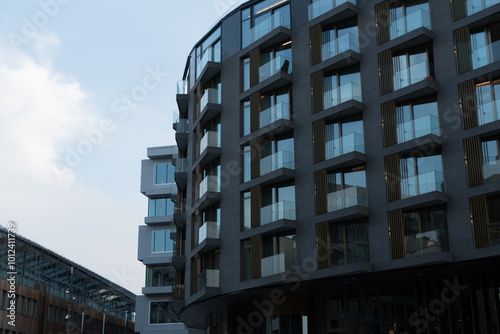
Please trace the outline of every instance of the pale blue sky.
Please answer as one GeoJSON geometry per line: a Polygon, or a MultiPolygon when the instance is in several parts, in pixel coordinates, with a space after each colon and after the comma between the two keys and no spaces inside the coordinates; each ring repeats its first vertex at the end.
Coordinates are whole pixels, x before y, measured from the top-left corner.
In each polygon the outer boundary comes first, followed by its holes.
{"type": "Polygon", "coordinates": [[[5,226],[10,219],[18,223],[18,233],[84,266],[138,294],[144,283],[144,266],[137,261],[137,231],[147,212],[147,199],[139,193],[140,161],[146,157],[146,147],[176,144],[172,127],[172,111],[177,109],[175,98],[177,80],[181,80],[187,56],[193,46],[227,9],[245,0],[146,0],[142,1],[122,0],[5,0],[0,5],[0,161],[0,225],[5,226]],[[128,106],[124,100],[128,95],[131,102],[128,106]]]}

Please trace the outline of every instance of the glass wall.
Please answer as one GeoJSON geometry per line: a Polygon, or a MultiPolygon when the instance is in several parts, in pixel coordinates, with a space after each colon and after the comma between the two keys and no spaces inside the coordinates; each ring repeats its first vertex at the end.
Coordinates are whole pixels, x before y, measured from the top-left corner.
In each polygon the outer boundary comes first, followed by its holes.
{"type": "Polygon", "coordinates": [[[150,302],[150,312],[149,323],[152,324],[170,323],[175,322],[167,317],[168,310],[170,307],[170,302],[168,301],[162,301],[158,302],[150,302]]]}
{"type": "Polygon", "coordinates": [[[479,68],[500,60],[500,21],[486,26],[471,30],[470,35],[472,54],[472,61],[473,69],[479,68]]]}
{"type": "Polygon", "coordinates": [[[151,199],[150,197],[149,202],[148,213],[148,217],[163,216],[169,216],[174,214],[174,211],[175,205],[172,201],[171,198],[159,198],[151,199]]]}
{"type": "Polygon", "coordinates": [[[171,164],[170,163],[166,163],[164,164],[155,164],[154,167],[154,183],[155,185],[162,184],[174,183],[175,182],[174,175],[175,171],[175,167],[171,164]]]}
{"type": "Polygon", "coordinates": [[[368,235],[368,222],[356,222],[358,223],[340,224],[330,224],[330,265],[335,266],[358,262],[370,262],[368,235]]]}
{"type": "Polygon", "coordinates": [[[174,284],[175,276],[175,268],[171,264],[167,266],[146,266],[146,287],[172,286],[174,284]]]}
{"type": "Polygon", "coordinates": [[[166,230],[158,230],[152,231],[152,251],[153,253],[160,252],[173,252],[175,248],[175,241],[170,238],[171,233],[175,232],[175,230],[171,230],[170,229],[166,230]]]}
{"type": "Polygon", "coordinates": [[[492,81],[484,82],[476,85],[476,91],[477,107],[478,119],[479,125],[483,125],[500,119],[500,80],[494,80],[492,81]]]}

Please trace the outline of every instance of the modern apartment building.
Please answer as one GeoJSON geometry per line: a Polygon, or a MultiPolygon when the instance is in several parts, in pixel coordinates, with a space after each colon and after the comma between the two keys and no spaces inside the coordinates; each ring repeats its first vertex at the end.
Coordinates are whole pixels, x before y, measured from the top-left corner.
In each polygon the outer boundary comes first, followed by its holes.
{"type": "Polygon", "coordinates": [[[134,334],[134,317],[135,295],[122,287],[26,238],[15,233],[15,224],[10,222],[7,229],[0,227],[0,334],[86,333],[125,334],[134,334]]]}
{"type": "Polygon", "coordinates": [[[500,0],[278,0],[250,1],[227,14],[192,48],[176,96],[180,117],[174,122],[178,151],[174,178],[178,186],[173,219],[178,252],[174,286],[180,289],[171,304],[178,318],[191,327],[213,333],[499,333],[500,329],[500,41],[500,0]]]}

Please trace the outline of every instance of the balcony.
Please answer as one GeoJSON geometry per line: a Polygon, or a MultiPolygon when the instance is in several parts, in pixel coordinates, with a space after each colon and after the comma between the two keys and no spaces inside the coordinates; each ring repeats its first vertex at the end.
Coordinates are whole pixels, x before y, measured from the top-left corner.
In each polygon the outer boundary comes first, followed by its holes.
{"type": "MultiPolygon", "coordinates": [[[[279,27],[284,27],[290,29],[291,25],[290,24],[290,14],[282,11],[276,11],[272,16],[265,20],[261,22],[249,30],[249,40],[248,45],[249,45],[256,41],[268,33],[275,29],[279,27]]],[[[247,45],[244,45],[245,48],[247,45]]]]}
{"type": "Polygon", "coordinates": [[[412,31],[422,27],[426,28],[430,30],[431,28],[430,14],[427,10],[420,9],[390,23],[391,40],[404,35],[412,31]]]}
{"type": "Polygon", "coordinates": [[[281,71],[290,74],[292,73],[291,59],[287,57],[283,56],[279,56],[264,64],[259,67],[259,83],[269,78],[275,74],[281,71]]]}
{"type": "Polygon", "coordinates": [[[332,192],[327,194],[327,208],[328,212],[344,209],[349,207],[358,206],[368,207],[367,191],[366,188],[356,186],[352,186],[338,191],[332,192]]]}
{"type": "Polygon", "coordinates": [[[477,108],[479,125],[482,125],[493,122],[499,119],[500,119],[500,99],[498,99],[490,102],[478,104],[477,108]]]}
{"type": "Polygon", "coordinates": [[[210,104],[220,104],[221,102],[221,94],[219,89],[214,88],[210,88],[205,91],[205,92],[203,96],[201,97],[200,102],[200,107],[201,113],[210,104]]]}
{"type": "Polygon", "coordinates": [[[364,136],[360,134],[356,133],[352,133],[345,136],[328,141],[325,144],[325,149],[326,159],[329,159],[340,156],[344,154],[356,151],[361,153],[365,153],[364,142],[364,136]]]}
{"type": "Polygon", "coordinates": [[[260,161],[260,172],[261,176],[281,168],[294,169],[294,153],[289,151],[281,151],[263,158],[260,161]]]}
{"type": "Polygon", "coordinates": [[[359,40],[358,35],[353,34],[349,33],[339,37],[335,40],[329,42],[322,45],[322,61],[332,58],[346,51],[351,50],[359,53],[359,40]]]}
{"type": "Polygon", "coordinates": [[[483,172],[484,182],[486,183],[490,183],[500,181],[500,160],[495,160],[483,164],[483,172]]]}
{"type": "Polygon", "coordinates": [[[434,65],[426,60],[410,66],[397,71],[393,75],[393,82],[395,91],[424,80],[431,77],[431,69],[434,65]]]}
{"type": "Polygon", "coordinates": [[[288,252],[282,253],[275,255],[267,257],[261,259],[261,277],[271,276],[276,274],[283,273],[286,271],[291,269],[295,264],[295,255],[292,250],[288,252]]]}
{"type": "Polygon", "coordinates": [[[219,270],[217,269],[206,269],[198,275],[198,291],[204,288],[219,288],[219,270]]]}
{"type": "Polygon", "coordinates": [[[473,69],[476,69],[482,67],[500,60],[500,41],[496,41],[481,47],[474,48],[474,43],[472,43],[472,54],[471,54],[473,69]]]}
{"type": "Polygon", "coordinates": [[[353,82],[349,82],[337,88],[324,92],[323,97],[324,105],[324,109],[327,109],[333,107],[350,100],[354,100],[362,102],[361,90],[361,86],[358,84],[353,82]]]}
{"type": "Polygon", "coordinates": [[[493,222],[495,223],[490,223],[488,226],[491,242],[492,245],[500,245],[500,222],[493,222]]]}
{"type": "Polygon", "coordinates": [[[285,219],[292,220],[296,220],[296,211],[294,202],[286,201],[281,201],[261,208],[261,225],[265,225],[279,220],[285,219]]]}
{"type": "Polygon", "coordinates": [[[202,152],[208,148],[209,147],[220,147],[220,133],[215,131],[207,131],[200,141],[200,152],[202,152]]]}
{"type": "Polygon", "coordinates": [[[271,107],[264,110],[260,113],[260,129],[279,120],[283,119],[287,120],[291,120],[290,112],[290,108],[289,103],[281,102],[271,107]]]}
{"type": "Polygon", "coordinates": [[[219,235],[220,229],[219,223],[217,222],[208,221],[203,224],[198,230],[199,237],[199,241],[197,242],[201,243],[208,238],[209,239],[219,239],[219,235]]]}
{"type": "Polygon", "coordinates": [[[436,230],[405,236],[404,240],[405,246],[405,257],[424,254],[436,252],[449,252],[449,245],[448,232],[445,230],[441,230],[436,230]]]}
{"type": "Polygon", "coordinates": [[[220,192],[220,186],[219,177],[217,176],[211,175],[207,175],[200,184],[199,187],[199,198],[203,197],[207,192],[220,192]]]}
{"type": "Polygon", "coordinates": [[[469,16],[479,12],[485,9],[500,3],[500,0],[484,0],[486,1],[478,0],[466,0],[467,12],[469,16]]]}
{"type": "Polygon", "coordinates": [[[431,115],[425,115],[410,121],[398,124],[397,127],[397,133],[398,143],[409,141],[429,134],[433,134],[439,137],[440,133],[439,120],[437,116],[431,115]]]}
{"type": "Polygon", "coordinates": [[[401,198],[406,198],[416,196],[427,193],[436,191],[444,193],[444,182],[443,173],[438,171],[431,171],[429,172],[410,177],[401,179],[400,183],[401,187],[401,198]]]}
{"type": "Polygon", "coordinates": [[[308,20],[310,21],[319,16],[343,4],[348,2],[354,5],[358,5],[356,0],[317,0],[315,1],[313,0],[313,3],[308,6],[308,20]]]}
{"type": "Polygon", "coordinates": [[[177,185],[179,189],[185,189],[187,184],[187,159],[185,158],[176,158],[175,161],[175,167],[174,178],[177,185]]]}
{"type": "Polygon", "coordinates": [[[182,229],[185,227],[186,221],[186,215],[185,210],[182,209],[178,207],[177,206],[174,210],[174,214],[173,217],[175,225],[180,229],[182,229]]]}
{"type": "Polygon", "coordinates": [[[354,240],[351,242],[341,242],[330,249],[331,266],[337,266],[349,264],[353,263],[368,262],[370,261],[369,250],[369,246],[368,237],[363,235],[357,235],[355,234],[349,235],[349,231],[347,238],[349,240],[354,240]]]}
{"type": "Polygon", "coordinates": [[[178,147],[181,152],[185,152],[187,150],[188,138],[188,120],[186,119],[181,119],[177,121],[179,122],[178,123],[174,123],[176,132],[175,135],[176,142],[178,147]]]}
{"type": "Polygon", "coordinates": [[[188,95],[190,87],[189,82],[188,80],[181,80],[177,82],[177,93],[176,98],[179,110],[182,116],[185,118],[187,117],[187,113],[189,101],[189,99],[188,95]]]}
{"type": "Polygon", "coordinates": [[[221,60],[221,48],[219,47],[209,46],[205,51],[201,57],[197,65],[198,67],[198,79],[202,81],[206,81],[210,79],[222,69],[220,64],[221,60]]]}

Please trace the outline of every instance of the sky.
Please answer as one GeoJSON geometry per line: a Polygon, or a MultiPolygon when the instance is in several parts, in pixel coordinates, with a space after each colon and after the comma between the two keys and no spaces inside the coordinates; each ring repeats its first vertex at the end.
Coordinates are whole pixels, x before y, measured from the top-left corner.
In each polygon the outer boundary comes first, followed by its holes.
{"type": "Polygon", "coordinates": [[[172,124],[172,112],[177,109],[175,98],[177,81],[181,80],[187,57],[193,46],[227,10],[245,0],[84,0],[3,0],[0,6],[0,225],[6,226],[10,220],[17,223],[17,233],[87,268],[137,294],[144,285],[145,268],[137,259],[138,226],[142,224],[147,213],[147,198],[140,193],[140,168],[142,159],[146,159],[147,147],[174,145],[175,140],[172,124]]]}

